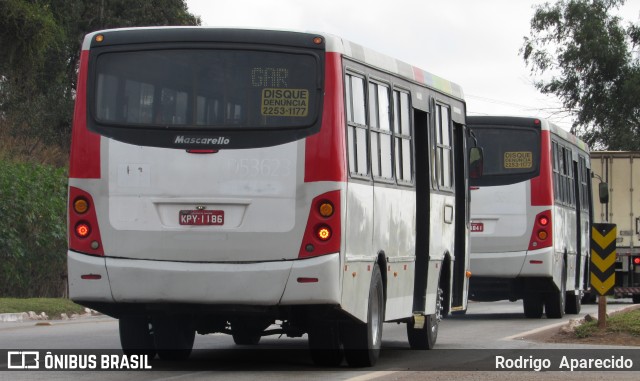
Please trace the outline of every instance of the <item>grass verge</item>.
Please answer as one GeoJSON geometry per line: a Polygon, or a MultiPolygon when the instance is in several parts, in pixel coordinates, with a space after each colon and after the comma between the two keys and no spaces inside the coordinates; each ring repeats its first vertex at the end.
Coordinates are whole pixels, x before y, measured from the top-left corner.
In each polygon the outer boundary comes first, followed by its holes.
{"type": "Polygon", "coordinates": [[[39,314],[43,312],[50,318],[59,318],[62,313],[66,313],[69,317],[73,314],[79,314],[84,313],[84,307],[74,303],[68,299],[60,298],[28,298],[24,299],[20,298],[0,298],[0,313],[17,313],[33,311],[39,314]]]}
{"type": "MultiPolygon", "coordinates": [[[[624,312],[623,312],[610,316],[606,321],[606,326],[605,330],[610,333],[626,333],[632,336],[640,337],[640,309],[624,312]]],[[[575,328],[575,335],[580,338],[584,338],[592,336],[600,331],[598,327],[598,322],[594,320],[595,321],[587,322],[575,328]]]]}

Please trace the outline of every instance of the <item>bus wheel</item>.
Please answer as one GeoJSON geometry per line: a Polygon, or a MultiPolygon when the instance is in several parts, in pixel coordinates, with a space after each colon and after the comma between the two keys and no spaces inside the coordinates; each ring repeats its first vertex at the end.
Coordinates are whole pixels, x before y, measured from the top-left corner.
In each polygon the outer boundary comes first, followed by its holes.
{"type": "Polygon", "coordinates": [[[321,366],[338,366],[342,363],[343,355],[340,344],[340,337],[337,325],[321,324],[310,329],[308,333],[309,346],[312,359],[315,364],[321,366]]]}
{"type": "Polygon", "coordinates": [[[192,322],[190,318],[185,316],[156,316],[153,320],[154,337],[156,349],[161,360],[185,360],[190,356],[193,346],[195,335],[195,330],[192,322]]]}
{"type": "Polygon", "coordinates": [[[633,295],[632,296],[632,300],[634,304],[636,304],[640,303],[640,294],[635,294],[633,295]]]}
{"type": "Polygon", "coordinates": [[[562,275],[561,280],[560,290],[550,293],[546,295],[545,306],[545,311],[547,318],[551,318],[558,319],[564,317],[566,298],[566,269],[564,267],[562,275]]]}
{"type": "Polygon", "coordinates": [[[150,327],[150,323],[147,316],[124,316],[119,319],[119,331],[121,346],[125,355],[146,355],[149,359],[153,359],[156,354],[154,339],[150,327]]]}
{"type": "Polygon", "coordinates": [[[263,330],[261,322],[255,320],[239,318],[231,321],[232,336],[235,344],[240,345],[257,345],[261,339],[263,330]]]}
{"type": "Polygon", "coordinates": [[[597,298],[596,294],[590,291],[586,291],[584,295],[581,300],[581,304],[594,304],[597,302],[597,298]]]}
{"type": "Polygon", "coordinates": [[[581,303],[582,297],[578,294],[577,296],[574,291],[571,291],[567,293],[566,297],[566,301],[565,312],[568,314],[576,314],[580,313],[581,307],[581,303]]]}
{"type": "Polygon", "coordinates": [[[437,339],[439,324],[441,317],[443,292],[441,288],[438,288],[438,295],[436,299],[436,314],[425,316],[425,321],[423,327],[420,329],[413,328],[415,323],[413,319],[406,326],[408,339],[411,349],[424,350],[429,350],[434,347],[437,339]]]}
{"type": "Polygon", "coordinates": [[[523,298],[523,304],[525,317],[538,319],[542,317],[543,311],[543,305],[541,295],[537,293],[526,293],[523,298]]]}
{"type": "Polygon", "coordinates": [[[377,361],[380,352],[385,306],[383,284],[379,267],[376,263],[374,266],[368,300],[368,307],[369,305],[366,324],[358,323],[346,323],[342,325],[340,330],[345,353],[345,357],[349,366],[354,367],[361,367],[374,366],[377,361]]]}

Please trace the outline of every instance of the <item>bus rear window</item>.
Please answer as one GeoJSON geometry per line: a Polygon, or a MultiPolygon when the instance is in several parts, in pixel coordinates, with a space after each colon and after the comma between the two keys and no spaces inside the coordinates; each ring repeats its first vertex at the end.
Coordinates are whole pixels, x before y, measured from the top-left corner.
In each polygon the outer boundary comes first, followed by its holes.
{"type": "Polygon", "coordinates": [[[230,129],[241,128],[299,127],[312,125],[317,119],[319,90],[319,65],[317,57],[311,54],[242,50],[191,49],[172,49],[119,52],[105,52],[97,56],[95,66],[94,119],[101,124],[131,127],[161,127],[199,129],[216,128],[230,129]]]}
{"type": "Polygon", "coordinates": [[[484,186],[512,184],[530,179],[539,175],[540,145],[540,133],[537,129],[522,127],[506,127],[502,126],[490,127],[485,126],[481,127],[472,127],[473,133],[477,139],[478,145],[484,149],[484,163],[483,174],[481,178],[472,180],[472,185],[484,186]]]}

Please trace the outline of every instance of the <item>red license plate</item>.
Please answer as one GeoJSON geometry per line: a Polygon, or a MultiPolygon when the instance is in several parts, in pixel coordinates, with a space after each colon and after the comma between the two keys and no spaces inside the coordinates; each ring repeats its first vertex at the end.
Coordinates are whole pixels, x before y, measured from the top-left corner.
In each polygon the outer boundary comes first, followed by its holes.
{"type": "Polygon", "coordinates": [[[224,211],[220,210],[181,210],[179,214],[179,225],[224,225],[224,211]]]}
{"type": "Polygon", "coordinates": [[[471,232],[483,232],[484,230],[484,225],[483,223],[473,222],[471,224],[471,232]]]}

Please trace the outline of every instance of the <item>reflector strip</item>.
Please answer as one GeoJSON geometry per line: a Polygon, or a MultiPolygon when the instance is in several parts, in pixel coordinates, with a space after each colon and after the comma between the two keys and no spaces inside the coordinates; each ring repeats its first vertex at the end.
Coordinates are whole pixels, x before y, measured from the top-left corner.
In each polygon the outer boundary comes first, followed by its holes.
{"type": "Polygon", "coordinates": [[[83,274],[85,275],[81,275],[81,279],[88,280],[99,280],[103,277],[99,274],[83,274]]]}
{"type": "Polygon", "coordinates": [[[297,277],[297,282],[300,283],[316,283],[320,280],[317,278],[299,277],[298,279],[297,277]]]}

